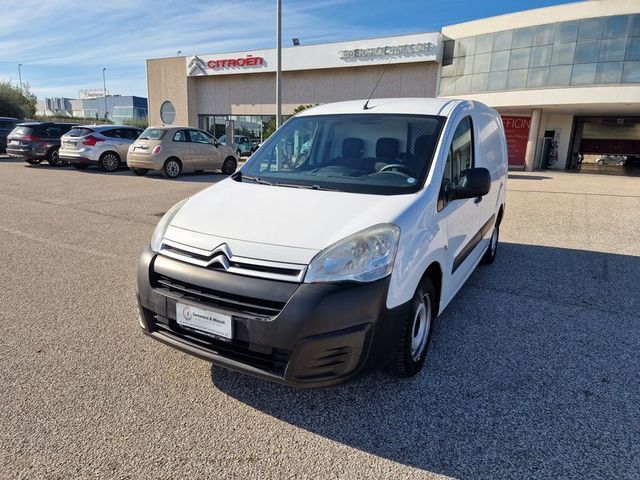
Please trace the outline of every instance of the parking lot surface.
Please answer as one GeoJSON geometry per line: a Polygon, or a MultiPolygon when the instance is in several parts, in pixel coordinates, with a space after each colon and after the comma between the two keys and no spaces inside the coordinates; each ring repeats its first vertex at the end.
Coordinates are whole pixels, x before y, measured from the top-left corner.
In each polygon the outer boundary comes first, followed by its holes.
{"type": "Polygon", "coordinates": [[[478,269],[438,321],[425,370],[415,379],[398,380],[379,372],[347,385],[323,390],[299,391],[217,368],[148,339],[139,331],[134,293],[134,267],[160,216],[174,203],[224,177],[214,174],[186,175],[174,182],[155,176],[141,178],[124,171],[112,174],[28,165],[0,156],[0,328],[0,478],[640,478],[640,178],[540,172],[512,173],[497,262],[478,269]]]}

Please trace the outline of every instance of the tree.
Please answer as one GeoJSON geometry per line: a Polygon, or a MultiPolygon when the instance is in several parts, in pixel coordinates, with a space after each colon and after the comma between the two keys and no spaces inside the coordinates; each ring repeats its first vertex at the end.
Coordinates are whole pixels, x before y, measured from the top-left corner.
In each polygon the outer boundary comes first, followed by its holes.
{"type": "Polygon", "coordinates": [[[25,84],[22,88],[12,85],[11,82],[0,82],[0,116],[5,116],[23,119],[35,116],[37,99],[35,95],[31,93],[29,85],[25,84]]]}
{"type": "MultiPolygon", "coordinates": [[[[276,123],[275,118],[263,123],[263,140],[265,140],[271,136],[275,132],[276,128],[276,123]]],[[[300,105],[296,107],[293,111],[293,115],[294,115],[309,108],[311,108],[315,105],[309,104],[303,104],[305,105],[300,105]]],[[[284,121],[288,120],[289,116],[283,118],[284,121]]]]}
{"type": "Polygon", "coordinates": [[[275,118],[268,121],[263,124],[263,134],[262,132],[263,141],[270,137],[275,131],[276,129],[276,123],[275,118]]]}
{"type": "Polygon", "coordinates": [[[310,104],[306,104],[304,105],[300,105],[293,110],[293,113],[294,115],[300,112],[313,107],[315,105],[310,104]]]}

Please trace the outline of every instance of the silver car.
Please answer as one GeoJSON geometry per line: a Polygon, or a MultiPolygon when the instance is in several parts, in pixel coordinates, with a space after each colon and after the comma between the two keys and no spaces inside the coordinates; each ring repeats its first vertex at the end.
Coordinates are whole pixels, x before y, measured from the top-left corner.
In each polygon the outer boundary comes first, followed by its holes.
{"type": "Polygon", "coordinates": [[[142,130],[134,127],[113,125],[89,125],[76,127],[61,137],[61,147],[59,153],[60,159],[69,163],[78,169],[84,169],[92,164],[97,165],[107,172],[113,172],[126,165],[127,153],[130,145],[136,141],[142,130]]]}

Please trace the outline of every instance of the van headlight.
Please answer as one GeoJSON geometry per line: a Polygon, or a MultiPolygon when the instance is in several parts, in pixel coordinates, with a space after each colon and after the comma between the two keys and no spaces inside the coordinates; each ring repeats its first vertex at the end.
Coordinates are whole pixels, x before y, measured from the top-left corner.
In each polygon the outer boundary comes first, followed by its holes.
{"type": "Polygon", "coordinates": [[[349,236],[333,244],[316,255],[309,265],[304,281],[308,283],[351,281],[366,283],[386,277],[392,272],[394,260],[399,240],[400,230],[398,226],[393,224],[381,224],[366,229],[349,236]]]}
{"type": "Polygon", "coordinates": [[[154,231],[152,236],[150,245],[152,250],[156,252],[159,252],[165,234],[168,227],[172,220],[189,198],[183,200],[176,204],[167,211],[161,219],[157,225],[154,231]]]}

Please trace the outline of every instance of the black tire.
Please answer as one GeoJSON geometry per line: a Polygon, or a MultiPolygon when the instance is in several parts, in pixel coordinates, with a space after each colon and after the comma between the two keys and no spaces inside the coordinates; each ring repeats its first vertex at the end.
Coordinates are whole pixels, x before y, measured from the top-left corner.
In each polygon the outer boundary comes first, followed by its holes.
{"type": "Polygon", "coordinates": [[[59,149],[57,148],[53,148],[55,149],[50,150],[47,156],[47,161],[51,166],[56,167],[61,167],[67,165],[67,162],[60,160],[59,153],[59,149]]]}
{"type": "Polygon", "coordinates": [[[102,154],[99,160],[99,164],[102,170],[106,172],[115,172],[120,168],[121,164],[121,160],[118,154],[114,152],[109,151],[102,154]]]}
{"type": "Polygon", "coordinates": [[[140,176],[144,176],[148,174],[149,170],[150,169],[136,168],[131,168],[131,170],[135,175],[140,176]]]}
{"type": "Polygon", "coordinates": [[[180,174],[182,170],[182,166],[180,161],[176,158],[170,158],[166,160],[162,170],[162,172],[165,178],[173,179],[177,178],[180,174]]]}
{"type": "Polygon", "coordinates": [[[41,163],[42,161],[42,159],[36,158],[24,158],[25,161],[31,165],[37,165],[41,163]]]}
{"type": "Polygon", "coordinates": [[[83,170],[88,168],[89,165],[85,163],[71,163],[71,165],[75,168],[79,170],[83,170]]]}
{"type": "Polygon", "coordinates": [[[437,315],[437,301],[434,286],[429,278],[424,278],[416,290],[411,301],[411,306],[402,322],[402,333],[394,354],[386,370],[393,375],[402,378],[412,377],[422,369],[430,346],[433,328],[437,315]]]}
{"type": "Polygon", "coordinates": [[[499,225],[496,223],[491,237],[489,246],[487,250],[481,260],[481,264],[486,265],[492,264],[496,257],[498,247],[499,237],[499,225]]]}
{"type": "Polygon", "coordinates": [[[227,157],[224,161],[221,170],[223,174],[230,175],[234,173],[236,171],[237,167],[237,159],[233,157],[227,157]]]}

